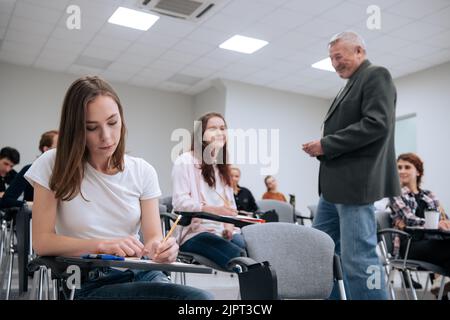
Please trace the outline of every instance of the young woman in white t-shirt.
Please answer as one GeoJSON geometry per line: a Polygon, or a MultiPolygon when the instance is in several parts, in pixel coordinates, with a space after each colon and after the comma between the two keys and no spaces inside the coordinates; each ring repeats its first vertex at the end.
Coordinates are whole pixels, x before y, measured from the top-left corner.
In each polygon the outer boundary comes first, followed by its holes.
{"type": "MultiPolygon", "coordinates": [[[[173,193],[172,199],[174,210],[192,212],[200,211],[227,216],[235,216],[237,213],[231,181],[230,166],[227,162],[227,128],[224,117],[218,113],[207,113],[198,120],[192,140],[191,151],[181,154],[176,160],[172,171],[173,193]]],[[[190,225],[179,230],[178,237],[181,251],[196,253],[206,257],[225,269],[230,259],[244,255],[245,243],[241,234],[234,232],[234,226],[210,220],[194,218],[190,225]]]]}
{"type": "MultiPolygon", "coordinates": [[[[152,166],[142,159],[125,155],[125,137],[126,131],[121,103],[117,95],[108,83],[97,77],[84,77],[75,81],[68,90],[63,103],[57,148],[46,152],[35,161],[25,176],[34,187],[33,224],[33,248],[39,256],[79,256],[90,253],[107,254],[132,257],[148,256],[157,262],[175,262],[178,252],[178,245],[173,237],[162,243],[158,201],[161,193],[156,172],[152,166]],[[141,230],[144,240],[143,244],[138,234],[141,230]]],[[[76,299],[207,299],[212,297],[202,290],[170,283],[168,277],[160,271],[143,271],[103,268],[90,273],[90,278],[85,281],[75,295],[76,299]]]]}

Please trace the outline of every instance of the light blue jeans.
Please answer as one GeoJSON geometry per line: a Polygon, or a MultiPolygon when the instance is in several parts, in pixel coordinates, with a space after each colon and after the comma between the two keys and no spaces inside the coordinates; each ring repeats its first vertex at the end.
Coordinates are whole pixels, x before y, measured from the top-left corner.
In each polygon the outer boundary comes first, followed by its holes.
{"type": "MultiPolygon", "coordinates": [[[[313,223],[313,227],[326,233],[335,241],[335,251],[341,258],[346,294],[348,299],[359,300],[383,300],[387,299],[387,295],[385,287],[385,279],[384,272],[376,252],[377,239],[376,232],[375,208],[372,204],[364,205],[353,205],[335,204],[327,201],[321,196],[313,223]]],[[[339,294],[337,283],[335,283],[330,299],[339,299],[339,294]]]]}

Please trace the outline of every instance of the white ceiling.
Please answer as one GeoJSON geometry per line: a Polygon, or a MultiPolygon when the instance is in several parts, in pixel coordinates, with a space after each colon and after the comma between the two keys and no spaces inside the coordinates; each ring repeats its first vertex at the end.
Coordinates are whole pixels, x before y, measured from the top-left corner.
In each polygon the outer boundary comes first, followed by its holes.
{"type": "Polygon", "coordinates": [[[0,0],[0,61],[73,74],[99,74],[108,80],[190,94],[195,94],[209,87],[212,79],[218,78],[227,79],[325,98],[333,97],[342,85],[342,81],[333,73],[312,69],[310,65],[327,56],[327,42],[334,33],[350,29],[359,32],[366,40],[370,61],[390,68],[394,78],[450,61],[450,0],[217,0],[218,5],[200,21],[192,22],[164,16],[148,31],[138,31],[107,23],[108,19],[119,5],[135,9],[136,0],[0,0]],[[237,33],[242,35],[259,38],[271,43],[251,56],[217,48],[220,43],[237,33]],[[366,28],[367,15],[366,10],[371,3],[381,7],[381,30],[371,31],[366,28]],[[67,5],[77,4],[81,9],[81,30],[66,29],[67,5]],[[185,76],[197,77],[203,79],[193,85],[176,83],[178,78],[184,81],[196,80],[185,76]]]}

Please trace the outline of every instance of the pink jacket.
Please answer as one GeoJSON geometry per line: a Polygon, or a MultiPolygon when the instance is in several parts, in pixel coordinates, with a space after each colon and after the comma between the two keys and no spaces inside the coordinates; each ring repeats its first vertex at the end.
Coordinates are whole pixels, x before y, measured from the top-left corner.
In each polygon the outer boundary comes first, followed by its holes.
{"type": "MultiPolygon", "coordinates": [[[[202,211],[202,208],[205,203],[202,193],[202,184],[200,183],[202,179],[200,166],[197,164],[192,152],[186,152],[177,157],[172,170],[172,183],[173,187],[172,204],[175,211],[184,211],[191,212],[202,211]]],[[[211,230],[202,225],[202,219],[194,218],[189,226],[185,227],[179,227],[177,231],[179,245],[181,245],[189,239],[202,232],[211,232],[211,230]]],[[[226,195],[235,209],[236,207],[233,190],[230,186],[225,186],[226,195]]]]}

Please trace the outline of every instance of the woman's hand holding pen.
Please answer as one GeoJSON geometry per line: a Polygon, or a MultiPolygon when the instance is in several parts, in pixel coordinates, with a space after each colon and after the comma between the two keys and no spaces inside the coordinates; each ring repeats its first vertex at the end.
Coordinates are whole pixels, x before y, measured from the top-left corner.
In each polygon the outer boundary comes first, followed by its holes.
{"type": "Polygon", "coordinates": [[[141,252],[144,248],[144,246],[137,238],[133,236],[129,236],[124,238],[109,240],[102,240],[98,245],[98,253],[110,254],[125,257],[132,257],[136,256],[140,257],[141,252]]]}
{"type": "Polygon", "coordinates": [[[147,256],[151,257],[153,261],[161,263],[168,263],[175,262],[178,255],[179,247],[174,237],[170,237],[163,241],[152,241],[146,244],[140,256],[147,256]]]}

